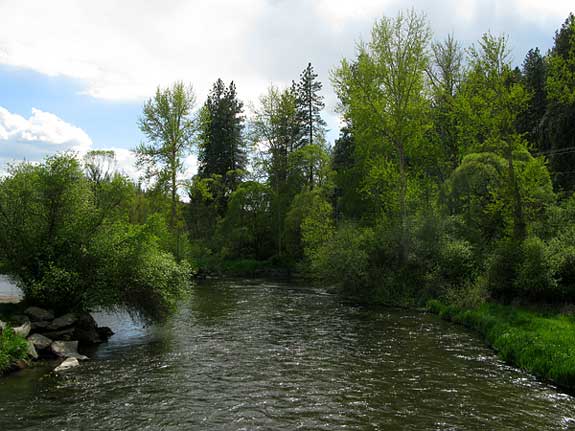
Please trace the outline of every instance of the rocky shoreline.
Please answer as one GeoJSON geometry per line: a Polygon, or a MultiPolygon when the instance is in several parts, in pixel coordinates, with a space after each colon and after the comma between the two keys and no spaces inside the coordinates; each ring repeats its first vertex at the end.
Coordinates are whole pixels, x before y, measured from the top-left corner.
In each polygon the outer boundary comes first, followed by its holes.
{"type": "Polygon", "coordinates": [[[22,314],[10,316],[7,322],[0,321],[0,334],[9,324],[16,335],[27,340],[29,361],[18,360],[12,365],[11,370],[18,370],[28,367],[31,361],[46,359],[59,359],[58,364],[54,371],[59,372],[78,366],[80,361],[88,360],[88,357],[79,353],[78,348],[102,343],[106,341],[113,335],[113,331],[107,327],[99,327],[90,313],[68,313],[57,317],[51,310],[32,306],[25,309],[22,314]]]}

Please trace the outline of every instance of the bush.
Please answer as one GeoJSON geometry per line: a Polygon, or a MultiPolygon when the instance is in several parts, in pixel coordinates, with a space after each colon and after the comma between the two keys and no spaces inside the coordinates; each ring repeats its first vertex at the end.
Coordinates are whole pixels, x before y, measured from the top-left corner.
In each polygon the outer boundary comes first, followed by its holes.
{"type": "Polygon", "coordinates": [[[0,330],[0,374],[1,374],[8,370],[13,363],[18,360],[26,360],[28,357],[28,346],[26,340],[15,335],[11,327],[7,326],[4,330],[0,330]]]}
{"type": "Polygon", "coordinates": [[[0,257],[6,271],[17,280],[28,302],[54,310],[59,313],[88,310],[98,307],[125,307],[150,319],[158,319],[164,317],[186,285],[190,269],[185,265],[178,265],[172,256],[164,252],[158,234],[161,230],[157,219],[150,217],[148,224],[135,225],[127,223],[127,215],[120,209],[131,187],[124,178],[117,176],[110,182],[97,187],[86,179],[77,160],[71,155],[57,155],[38,165],[24,163],[11,169],[9,176],[0,180],[0,257]]]}
{"type": "Polygon", "coordinates": [[[487,273],[487,284],[490,294],[494,297],[500,299],[505,302],[509,302],[515,297],[517,292],[515,291],[518,268],[522,260],[522,252],[520,243],[509,240],[501,242],[489,258],[487,273]]]}
{"type": "Polygon", "coordinates": [[[352,225],[344,225],[339,228],[330,239],[317,248],[310,257],[311,270],[314,275],[325,282],[341,284],[347,291],[357,294],[363,294],[371,288],[371,257],[373,249],[373,230],[358,228],[352,225]]]}
{"type": "Polygon", "coordinates": [[[557,296],[557,284],[553,272],[546,245],[542,240],[536,237],[532,237],[525,240],[521,246],[521,260],[517,266],[517,276],[514,289],[517,295],[532,300],[550,300],[557,296]]]}

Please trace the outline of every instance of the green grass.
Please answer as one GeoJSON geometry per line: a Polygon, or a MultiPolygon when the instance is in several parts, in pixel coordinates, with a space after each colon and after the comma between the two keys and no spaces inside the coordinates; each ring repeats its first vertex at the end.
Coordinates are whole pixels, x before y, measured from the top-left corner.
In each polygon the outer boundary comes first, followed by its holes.
{"type": "Polygon", "coordinates": [[[463,325],[479,332],[484,338],[506,362],[525,370],[539,377],[553,382],[559,386],[570,391],[575,391],[575,317],[565,315],[541,313],[499,304],[485,304],[473,309],[461,309],[433,300],[428,303],[428,309],[446,319],[463,325]]]}
{"type": "Polygon", "coordinates": [[[8,326],[4,330],[0,336],[0,375],[7,371],[15,361],[28,359],[27,348],[27,344],[26,340],[14,334],[12,328],[8,326]]]}

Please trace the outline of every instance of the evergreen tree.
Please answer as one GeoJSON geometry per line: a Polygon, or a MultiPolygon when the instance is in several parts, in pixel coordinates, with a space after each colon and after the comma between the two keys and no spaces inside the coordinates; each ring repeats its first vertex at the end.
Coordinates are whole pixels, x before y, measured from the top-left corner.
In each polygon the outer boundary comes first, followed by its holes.
{"type": "MultiPolygon", "coordinates": [[[[298,146],[300,148],[309,145],[318,144],[323,143],[326,123],[321,116],[321,111],[324,107],[323,96],[319,94],[322,88],[321,82],[317,80],[318,75],[315,73],[312,65],[309,62],[308,65],[300,75],[300,79],[296,87],[292,86],[296,92],[297,98],[297,111],[300,128],[299,131],[301,134],[298,146]]],[[[313,188],[313,179],[314,171],[310,167],[308,183],[310,188],[313,188]]]]}
{"type": "Polygon", "coordinates": [[[546,137],[549,141],[549,149],[545,154],[550,158],[550,165],[555,185],[560,189],[566,192],[573,192],[575,188],[575,174],[572,169],[575,164],[575,16],[571,13],[560,30],[556,32],[554,45],[547,58],[547,74],[546,85],[548,105],[544,123],[546,137]]]}
{"type": "Polygon", "coordinates": [[[527,54],[522,66],[521,81],[524,87],[530,95],[530,100],[528,105],[524,112],[519,115],[518,120],[518,132],[525,133],[525,137],[537,152],[546,151],[549,149],[547,143],[543,138],[541,131],[541,123],[545,114],[547,106],[547,102],[545,86],[546,82],[546,66],[545,61],[538,48],[529,50],[527,54]]]}
{"type": "MultiPolygon", "coordinates": [[[[243,108],[243,103],[237,99],[236,88],[232,81],[227,88],[222,80],[218,79],[214,84],[200,114],[199,153],[199,178],[209,178],[215,176],[221,176],[224,184],[224,192],[222,198],[225,202],[229,196],[238,186],[247,163],[247,159],[243,134],[244,125],[243,108]]],[[[220,205],[220,208],[225,208],[225,205],[220,205]]]]}

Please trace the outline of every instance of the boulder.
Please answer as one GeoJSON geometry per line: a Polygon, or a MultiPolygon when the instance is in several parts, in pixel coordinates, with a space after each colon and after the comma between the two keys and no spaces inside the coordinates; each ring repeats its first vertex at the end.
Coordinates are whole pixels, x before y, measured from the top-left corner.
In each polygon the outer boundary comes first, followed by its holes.
{"type": "Polygon", "coordinates": [[[34,344],[30,341],[28,341],[27,344],[28,344],[27,351],[28,356],[34,359],[38,359],[39,356],[35,348],[34,344]]]}
{"type": "Polygon", "coordinates": [[[77,314],[72,313],[68,313],[53,320],[51,324],[46,328],[51,331],[55,331],[72,326],[77,322],[78,318],[77,314]]]}
{"type": "Polygon", "coordinates": [[[100,336],[96,322],[92,316],[88,313],[83,313],[78,317],[78,321],[76,322],[74,334],[74,339],[79,341],[80,344],[97,344],[102,342],[103,340],[100,336]]]}
{"type": "Polygon", "coordinates": [[[23,338],[26,338],[29,334],[31,330],[31,323],[28,321],[21,325],[13,328],[15,334],[23,338]]]}
{"type": "Polygon", "coordinates": [[[32,326],[32,332],[41,332],[46,330],[51,323],[51,321],[33,321],[31,322],[32,326]]]}
{"type": "Polygon", "coordinates": [[[72,368],[76,367],[80,365],[78,359],[77,359],[73,357],[69,357],[64,360],[58,367],[56,367],[54,371],[57,372],[65,371],[72,368]]]}
{"type": "Polygon", "coordinates": [[[99,336],[103,341],[107,341],[114,333],[109,327],[98,327],[97,329],[99,336]]]}
{"type": "Polygon", "coordinates": [[[27,308],[24,312],[25,315],[28,316],[31,321],[33,322],[52,321],[55,317],[53,312],[37,307],[32,306],[27,308]]]}
{"type": "Polygon", "coordinates": [[[51,331],[47,332],[41,331],[42,334],[47,337],[53,340],[64,341],[69,341],[74,339],[73,335],[74,335],[75,328],[68,328],[58,331],[51,331]]]}
{"type": "Polygon", "coordinates": [[[36,350],[45,350],[49,348],[52,343],[53,340],[45,336],[35,333],[37,334],[33,334],[28,337],[28,341],[32,343],[36,350]]]}
{"type": "Polygon", "coordinates": [[[60,357],[71,358],[75,358],[79,360],[85,360],[90,359],[83,355],[79,354],[77,350],[78,346],[78,341],[55,341],[51,344],[50,348],[53,353],[60,357]]]}

